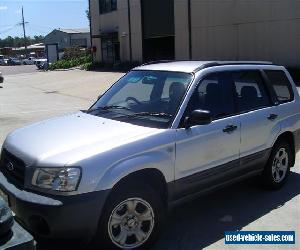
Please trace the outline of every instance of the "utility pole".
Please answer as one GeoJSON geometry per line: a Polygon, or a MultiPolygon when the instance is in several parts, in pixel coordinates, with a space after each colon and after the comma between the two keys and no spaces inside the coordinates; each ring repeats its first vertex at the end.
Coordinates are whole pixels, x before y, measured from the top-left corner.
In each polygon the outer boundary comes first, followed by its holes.
{"type": "Polygon", "coordinates": [[[28,55],[27,51],[27,47],[26,34],[25,25],[24,14],[23,5],[22,8],[22,21],[23,31],[24,37],[25,51],[26,59],[27,57],[27,53],[28,55]]]}

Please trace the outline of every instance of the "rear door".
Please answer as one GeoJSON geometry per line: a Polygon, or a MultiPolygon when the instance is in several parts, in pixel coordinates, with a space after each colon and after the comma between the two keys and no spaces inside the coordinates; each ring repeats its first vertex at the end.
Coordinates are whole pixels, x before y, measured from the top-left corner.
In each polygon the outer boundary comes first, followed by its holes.
{"type": "Polygon", "coordinates": [[[260,169],[263,167],[263,163],[267,160],[270,150],[270,141],[277,136],[280,130],[279,118],[277,112],[277,107],[273,104],[270,92],[268,87],[260,70],[241,70],[232,73],[236,94],[236,101],[239,114],[240,112],[241,130],[241,144],[240,148],[241,166],[247,171],[255,171],[260,169]]]}

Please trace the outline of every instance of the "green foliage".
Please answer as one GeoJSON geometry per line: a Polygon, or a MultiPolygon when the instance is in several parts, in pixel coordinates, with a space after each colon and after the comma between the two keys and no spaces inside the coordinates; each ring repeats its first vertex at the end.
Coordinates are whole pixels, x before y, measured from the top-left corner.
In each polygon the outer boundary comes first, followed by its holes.
{"type": "MultiPolygon", "coordinates": [[[[9,36],[3,39],[0,39],[0,48],[9,47],[21,47],[25,45],[25,42],[23,37],[13,37],[9,36]]],[[[44,42],[44,36],[34,36],[33,38],[29,36],[30,37],[26,37],[26,41],[27,45],[31,45],[33,44],[40,43],[44,42]]]]}
{"type": "Polygon", "coordinates": [[[90,50],[83,49],[79,47],[71,47],[73,48],[68,48],[64,49],[64,54],[62,58],[64,60],[68,60],[80,57],[91,56],[91,54],[90,50]]]}
{"type": "Polygon", "coordinates": [[[86,64],[91,63],[91,57],[90,55],[88,56],[84,56],[76,58],[68,59],[66,59],[60,60],[55,63],[54,63],[49,66],[49,70],[63,69],[67,69],[86,64]]]}
{"type": "Polygon", "coordinates": [[[90,71],[94,69],[94,64],[92,62],[89,62],[84,64],[81,66],[82,71],[83,70],[90,71]]]}

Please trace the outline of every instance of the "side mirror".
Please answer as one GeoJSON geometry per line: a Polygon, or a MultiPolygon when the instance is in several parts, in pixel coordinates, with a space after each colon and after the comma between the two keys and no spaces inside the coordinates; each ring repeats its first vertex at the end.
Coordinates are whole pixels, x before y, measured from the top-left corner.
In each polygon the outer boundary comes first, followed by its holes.
{"type": "Polygon", "coordinates": [[[189,117],[186,117],[184,121],[184,125],[186,129],[196,125],[206,125],[211,123],[212,121],[212,117],[210,111],[204,110],[194,110],[189,117]]]}

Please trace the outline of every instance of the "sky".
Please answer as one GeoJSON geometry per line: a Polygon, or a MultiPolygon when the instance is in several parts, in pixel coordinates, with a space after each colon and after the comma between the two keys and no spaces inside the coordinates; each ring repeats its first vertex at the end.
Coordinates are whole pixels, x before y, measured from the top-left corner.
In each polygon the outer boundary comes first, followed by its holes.
{"type": "Polygon", "coordinates": [[[85,12],[88,8],[88,0],[0,0],[0,38],[2,39],[8,36],[23,36],[23,30],[21,25],[18,25],[22,19],[21,8],[24,7],[24,14],[26,25],[26,36],[45,35],[49,33],[54,29],[61,28],[88,28],[89,24],[85,12]]]}

